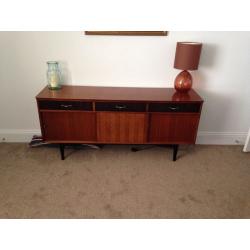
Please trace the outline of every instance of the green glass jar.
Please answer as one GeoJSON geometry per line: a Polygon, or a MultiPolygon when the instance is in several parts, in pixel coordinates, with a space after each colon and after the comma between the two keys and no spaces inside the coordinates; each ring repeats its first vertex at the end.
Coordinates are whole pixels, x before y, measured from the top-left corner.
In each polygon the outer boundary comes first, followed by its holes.
{"type": "Polygon", "coordinates": [[[56,61],[48,61],[47,63],[48,67],[47,74],[48,88],[52,90],[57,90],[61,88],[61,74],[58,66],[58,62],[56,61]]]}

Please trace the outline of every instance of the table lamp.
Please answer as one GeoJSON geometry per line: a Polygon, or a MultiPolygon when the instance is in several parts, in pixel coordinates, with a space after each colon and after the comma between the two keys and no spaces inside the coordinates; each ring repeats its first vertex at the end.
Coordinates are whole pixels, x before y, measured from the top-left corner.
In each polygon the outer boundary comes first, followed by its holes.
{"type": "Polygon", "coordinates": [[[176,51],[175,57],[174,68],[183,70],[182,72],[178,74],[175,80],[175,88],[178,92],[182,92],[186,93],[187,92],[191,89],[192,85],[192,77],[190,73],[186,70],[197,70],[198,68],[200,56],[202,45],[202,43],[190,42],[177,42],[176,51]]]}

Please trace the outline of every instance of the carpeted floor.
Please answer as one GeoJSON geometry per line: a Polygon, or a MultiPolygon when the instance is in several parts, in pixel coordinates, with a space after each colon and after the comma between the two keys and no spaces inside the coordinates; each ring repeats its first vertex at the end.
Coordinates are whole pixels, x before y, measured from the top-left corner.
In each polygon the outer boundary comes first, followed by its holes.
{"type": "Polygon", "coordinates": [[[102,150],[86,149],[80,150],[66,149],[66,161],[61,161],[57,148],[30,148],[25,144],[0,143],[0,218],[250,218],[250,153],[242,153],[242,146],[192,146],[182,147],[179,152],[179,158],[176,162],[172,162],[172,149],[157,147],[134,153],[130,151],[130,146],[105,146],[102,150]]]}

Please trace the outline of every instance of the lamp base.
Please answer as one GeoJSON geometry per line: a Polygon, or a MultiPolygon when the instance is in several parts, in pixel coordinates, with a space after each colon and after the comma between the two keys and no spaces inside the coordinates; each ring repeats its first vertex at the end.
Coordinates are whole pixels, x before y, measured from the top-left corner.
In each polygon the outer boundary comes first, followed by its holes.
{"type": "Polygon", "coordinates": [[[185,70],[181,72],[180,72],[175,79],[175,87],[176,91],[184,93],[188,92],[191,89],[192,85],[192,77],[190,73],[186,70],[185,70]]]}

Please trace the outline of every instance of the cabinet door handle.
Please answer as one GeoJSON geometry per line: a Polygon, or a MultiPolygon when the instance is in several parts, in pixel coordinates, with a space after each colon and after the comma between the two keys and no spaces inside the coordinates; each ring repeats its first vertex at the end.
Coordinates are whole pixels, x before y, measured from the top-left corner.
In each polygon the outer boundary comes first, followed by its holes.
{"type": "Polygon", "coordinates": [[[68,104],[70,105],[61,104],[60,106],[64,108],[71,108],[73,105],[68,104]]]}
{"type": "Polygon", "coordinates": [[[125,105],[116,105],[115,108],[121,110],[122,109],[126,109],[128,107],[125,105]]]}
{"type": "Polygon", "coordinates": [[[169,107],[169,109],[175,111],[173,110],[178,110],[180,108],[176,107],[169,107]]]}

